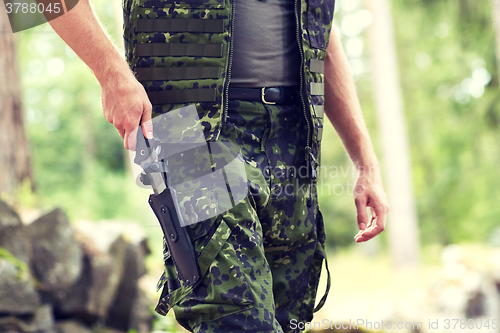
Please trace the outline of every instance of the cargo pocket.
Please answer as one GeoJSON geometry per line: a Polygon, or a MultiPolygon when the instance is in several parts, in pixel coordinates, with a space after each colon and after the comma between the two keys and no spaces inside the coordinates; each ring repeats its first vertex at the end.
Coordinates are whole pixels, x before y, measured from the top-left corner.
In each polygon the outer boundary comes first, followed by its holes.
{"type": "Polygon", "coordinates": [[[225,220],[223,214],[215,233],[210,237],[211,232],[206,236],[211,238],[201,251],[198,261],[203,278],[201,283],[195,288],[189,291],[179,299],[171,300],[171,304],[174,308],[176,318],[179,323],[188,330],[205,322],[210,322],[254,307],[256,302],[256,295],[252,288],[246,275],[240,267],[241,263],[237,257],[236,250],[230,239],[232,230],[225,220]]]}
{"type": "MultiPolygon", "coordinates": [[[[251,308],[255,303],[255,295],[246,277],[242,276],[237,277],[240,272],[232,262],[236,260],[230,253],[235,253],[233,245],[228,240],[231,234],[231,230],[223,218],[216,218],[218,225],[213,234],[210,227],[206,238],[200,238],[196,244],[197,254],[200,249],[198,260],[202,279],[200,284],[195,287],[177,286],[171,282],[168,276],[165,280],[163,292],[156,311],[161,314],[166,314],[170,309],[174,308],[176,319],[183,326],[188,329],[205,321],[212,321],[251,308]],[[170,285],[177,289],[172,290],[170,285]]],[[[199,232],[205,233],[202,227],[199,232]]]]}
{"type": "MultiPolygon", "coordinates": [[[[185,287],[177,277],[177,273],[168,249],[166,242],[164,240],[164,258],[165,270],[158,284],[158,288],[163,288],[160,300],[155,310],[160,314],[165,315],[175,305],[184,299],[193,292],[193,286],[185,287]]],[[[195,248],[197,255],[201,276],[205,278],[208,268],[207,262],[211,263],[220,251],[225,241],[229,236],[230,230],[226,223],[220,219],[220,222],[216,228],[211,237],[203,244],[195,244],[195,248]]],[[[198,238],[207,233],[210,228],[212,219],[198,223],[198,238]]]]}

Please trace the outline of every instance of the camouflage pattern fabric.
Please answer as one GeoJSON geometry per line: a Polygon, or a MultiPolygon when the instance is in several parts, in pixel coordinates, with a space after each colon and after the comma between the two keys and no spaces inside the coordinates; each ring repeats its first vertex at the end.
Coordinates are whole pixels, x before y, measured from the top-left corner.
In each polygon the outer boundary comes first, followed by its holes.
{"type": "Polygon", "coordinates": [[[306,176],[304,155],[305,125],[304,117],[299,107],[292,105],[265,105],[259,102],[229,101],[227,122],[221,123],[221,133],[218,140],[221,144],[238,145],[241,149],[248,180],[248,194],[242,202],[224,213],[188,227],[190,231],[203,279],[196,287],[187,287],[179,280],[167,246],[164,247],[165,272],[159,283],[159,288],[164,288],[156,311],[164,315],[172,308],[179,323],[192,332],[298,332],[290,328],[290,319],[305,322],[312,320],[318,282],[324,255],[325,236],[322,217],[313,190],[313,204],[309,208],[307,204],[311,181],[300,176],[306,176]]]}

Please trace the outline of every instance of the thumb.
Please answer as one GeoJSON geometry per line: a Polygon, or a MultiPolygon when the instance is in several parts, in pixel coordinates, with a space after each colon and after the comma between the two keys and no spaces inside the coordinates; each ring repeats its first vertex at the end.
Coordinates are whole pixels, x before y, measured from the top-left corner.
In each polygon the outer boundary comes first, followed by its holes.
{"type": "Polygon", "coordinates": [[[143,107],[142,122],[141,124],[143,132],[145,138],[150,139],[152,139],[154,135],[153,133],[152,114],[152,106],[151,104],[148,100],[144,105],[143,107]]]}

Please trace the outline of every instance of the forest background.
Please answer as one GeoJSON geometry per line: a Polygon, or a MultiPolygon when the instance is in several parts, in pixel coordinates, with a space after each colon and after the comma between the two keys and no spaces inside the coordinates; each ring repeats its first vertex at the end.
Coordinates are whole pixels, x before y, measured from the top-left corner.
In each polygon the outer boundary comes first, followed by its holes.
{"type": "MultiPolygon", "coordinates": [[[[407,152],[410,163],[410,187],[401,188],[402,192],[410,192],[418,228],[416,265],[432,265],[437,263],[442,249],[449,244],[479,244],[490,247],[500,246],[500,120],[499,67],[496,52],[497,44],[494,25],[494,0],[392,0],[392,19],[394,24],[395,54],[390,54],[391,49],[379,50],[396,59],[396,73],[402,95],[405,136],[397,139],[408,143],[407,152]]],[[[103,118],[100,101],[100,88],[92,73],[52,30],[49,24],[16,33],[18,61],[25,129],[29,142],[33,177],[22,184],[15,194],[3,194],[3,198],[27,210],[47,210],[56,206],[62,207],[72,221],[118,219],[141,224],[148,233],[153,251],[149,265],[156,268],[161,261],[161,235],[155,218],[147,204],[148,191],[137,187],[130,171],[130,159],[115,128],[103,118]]],[[[343,255],[351,258],[352,252],[359,250],[366,255],[389,259],[391,248],[387,231],[369,245],[359,246],[352,241],[357,230],[352,188],[356,172],[332,126],[326,121],[321,160],[323,167],[318,189],[327,232],[327,243],[334,262],[343,255]]],[[[376,99],[376,72],[373,57],[377,44],[370,31],[374,17],[369,1],[339,0],[336,5],[335,26],[342,39],[356,82],[358,93],[375,148],[379,156],[385,181],[391,177],[387,167],[392,161],[384,160],[384,135],[376,99]]],[[[122,48],[121,7],[118,1],[93,0],[95,10],[116,45],[122,48]]],[[[399,222],[389,215],[388,227],[399,222]]]]}

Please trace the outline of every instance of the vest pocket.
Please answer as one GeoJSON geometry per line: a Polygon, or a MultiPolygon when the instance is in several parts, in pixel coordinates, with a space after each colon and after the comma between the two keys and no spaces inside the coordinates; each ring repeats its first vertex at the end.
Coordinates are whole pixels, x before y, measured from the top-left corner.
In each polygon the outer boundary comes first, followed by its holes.
{"type": "Polygon", "coordinates": [[[328,44],[328,38],[332,24],[332,20],[334,12],[335,0],[309,0],[308,11],[308,28],[310,44],[313,48],[326,49],[328,44]]]}

